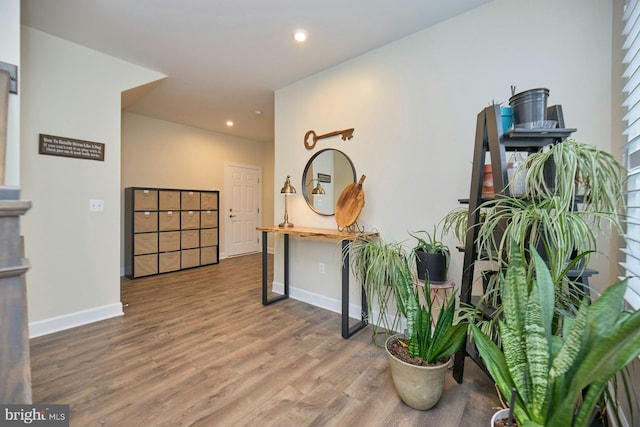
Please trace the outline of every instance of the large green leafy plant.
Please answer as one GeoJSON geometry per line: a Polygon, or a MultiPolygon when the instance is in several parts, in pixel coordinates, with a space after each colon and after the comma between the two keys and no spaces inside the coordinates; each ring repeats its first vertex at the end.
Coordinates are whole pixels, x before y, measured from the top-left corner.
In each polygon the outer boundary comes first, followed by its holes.
{"type": "Polygon", "coordinates": [[[467,322],[460,322],[454,325],[455,309],[455,299],[452,295],[444,306],[440,308],[435,325],[432,328],[432,317],[434,309],[428,282],[421,286],[414,286],[410,268],[406,259],[399,267],[397,285],[394,289],[396,302],[399,310],[406,319],[407,329],[406,335],[408,342],[408,351],[412,358],[420,358],[430,364],[449,357],[457,351],[464,342],[468,327],[467,322]],[[421,293],[424,299],[424,304],[421,303],[421,293]]]}
{"type": "Polygon", "coordinates": [[[481,357],[503,396],[510,398],[513,387],[517,391],[513,411],[520,426],[575,427],[588,425],[608,383],[615,375],[640,354],[640,311],[630,312],[623,309],[626,280],[612,285],[593,304],[585,296],[574,318],[554,312],[555,287],[548,268],[535,249],[531,249],[534,268],[528,272],[521,254],[513,244],[506,273],[501,282],[503,316],[499,322],[501,349],[477,327],[472,324],[472,333],[481,357]]]}

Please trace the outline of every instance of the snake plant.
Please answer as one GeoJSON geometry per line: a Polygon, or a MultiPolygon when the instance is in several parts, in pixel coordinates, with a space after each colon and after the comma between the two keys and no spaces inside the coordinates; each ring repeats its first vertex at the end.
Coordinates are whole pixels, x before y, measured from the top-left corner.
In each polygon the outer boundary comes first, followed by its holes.
{"type": "Polygon", "coordinates": [[[586,295],[574,316],[554,314],[555,287],[548,268],[535,249],[531,249],[534,265],[533,275],[528,273],[522,254],[513,244],[506,273],[501,280],[503,316],[498,322],[502,348],[500,348],[475,325],[471,325],[473,337],[481,357],[502,395],[509,397],[513,388],[517,391],[513,411],[520,426],[577,427],[588,425],[609,381],[628,364],[640,355],[640,311],[630,312],[623,309],[626,280],[612,285],[592,304],[586,295]]]}
{"type": "Polygon", "coordinates": [[[414,286],[410,268],[406,259],[397,267],[401,269],[397,275],[399,279],[394,289],[396,301],[399,310],[406,319],[407,327],[408,350],[411,357],[418,357],[428,363],[435,363],[452,355],[463,345],[467,332],[468,326],[466,322],[461,322],[454,325],[455,309],[455,299],[452,295],[439,311],[435,326],[432,327],[432,316],[434,308],[427,281],[424,286],[414,286]],[[421,304],[420,297],[421,292],[424,298],[425,304],[421,304]]]}

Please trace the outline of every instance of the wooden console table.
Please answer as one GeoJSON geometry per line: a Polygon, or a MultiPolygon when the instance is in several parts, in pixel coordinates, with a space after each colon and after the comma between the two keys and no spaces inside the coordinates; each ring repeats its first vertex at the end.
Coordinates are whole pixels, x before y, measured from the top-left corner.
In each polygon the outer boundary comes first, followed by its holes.
{"type": "Polygon", "coordinates": [[[318,228],[265,226],[260,226],[255,228],[262,232],[262,302],[264,306],[289,298],[289,236],[326,238],[341,241],[343,257],[342,262],[342,337],[347,339],[365,327],[368,322],[368,305],[364,287],[361,287],[362,303],[362,309],[361,320],[353,326],[349,327],[349,254],[345,249],[349,241],[359,238],[378,236],[373,232],[352,232],[318,228]],[[267,237],[269,232],[284,235],[284,294],[268,300],[267,271],[268,267],[267,254],[267,237]]]}

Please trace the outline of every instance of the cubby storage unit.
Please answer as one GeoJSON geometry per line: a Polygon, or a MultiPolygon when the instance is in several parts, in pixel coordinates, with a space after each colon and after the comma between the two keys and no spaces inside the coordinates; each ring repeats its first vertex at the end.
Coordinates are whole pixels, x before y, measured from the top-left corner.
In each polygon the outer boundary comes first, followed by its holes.
{"type": "Polygon", "coordinates": [[[125,273],[129,278],[134,278],[219,263],[219,191],[130,187],[125,189],[125,273]]]}

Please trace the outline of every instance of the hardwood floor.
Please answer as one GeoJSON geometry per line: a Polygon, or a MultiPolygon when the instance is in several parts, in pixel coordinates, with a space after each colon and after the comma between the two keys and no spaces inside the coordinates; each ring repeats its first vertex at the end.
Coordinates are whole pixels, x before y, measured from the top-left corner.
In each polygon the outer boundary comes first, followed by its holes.
{"type": "Polygon", "coordinates": [[[459,385],[448,374],[444,396],[436,407],[429,411],[416,411],[403,404],[395,392],[384,351],[371,343],[370,326],[346,341],[340,335],[340,315],[291,299],[267,307],[261,305],[261,257],[257,254],[223,260],[217,265],[135,280],[122,279],[122,300],[126,315],[31,340],[32,386],[34,403],[70,404],[72,426],[176,426],[181,425],[214,426],[256,425],[265,426],[482,426],[487,425],[498,402],[491,380],[468,359],[463,384],[459,385]]]}

